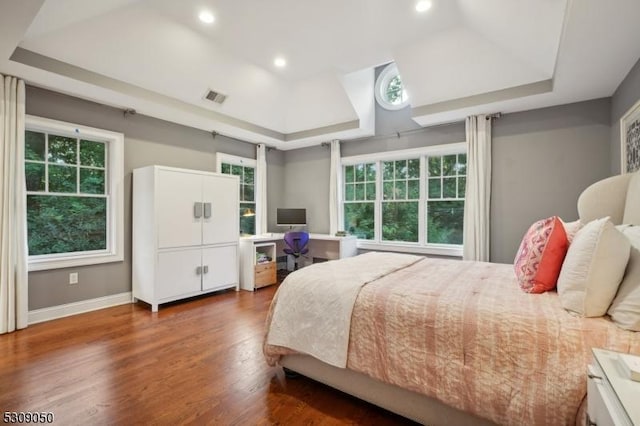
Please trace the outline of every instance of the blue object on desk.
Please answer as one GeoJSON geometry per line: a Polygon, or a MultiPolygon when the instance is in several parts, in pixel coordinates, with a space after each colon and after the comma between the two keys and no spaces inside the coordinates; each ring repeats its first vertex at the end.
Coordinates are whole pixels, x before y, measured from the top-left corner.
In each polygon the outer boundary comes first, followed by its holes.
{"type": "Polygon", "coordinates": [[[284,241],[287,247],[283,249],[284,253],[288,254],[293,256],[295,260],[294,263],[294,270],[298,270],[298,258],[307,254],[309,250],[307,246],[309,241],[309,235],[307,232],[293,231],[285,233],[284,237],[284,241]]]}

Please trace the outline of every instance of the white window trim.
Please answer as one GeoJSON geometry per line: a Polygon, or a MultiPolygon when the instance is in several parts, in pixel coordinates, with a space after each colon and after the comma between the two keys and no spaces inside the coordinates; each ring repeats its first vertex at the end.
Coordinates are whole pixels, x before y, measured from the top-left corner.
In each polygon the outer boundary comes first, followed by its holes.
{"type": "Polygon", "coordinates": [[[455,143],[436,145],[425,147],[400,150],[376,153],[358,155],[354,156],[342,157],[342,166],[363,163],[381,161],[390,161],[407,159],[413,157],[428,155],[435,156],[457,154],[466,149],[466,142],[455,143]]]}
{"type": "MultiPolygon", "coordinates": [[[[240,166],[254,167],[254,199],[253,203],[257,206],[259,201],[259,195],[257,191],[259,187],[259,179],[257,171],[257,160],[249,158],[223,153],[216,153],[216,170],[218,173],[222,173],[221,165],[224,163],[240,166]]],[[[257,236],[267,231],[259,229],[261,221],[258,215],[260,210],[256,208],[255,210],[256,214],[256,219],[255,230],[257,236]]]]}
{"type": "Polygon", "coordinates": [[[370,240],[357,240],[357,248],[367,250],[375,250],[399,252],[406,253],[435,255],[457,257],[462,257],[463,253],[462,246],[442,244],[436,244],[420,245],[417,243],[393,242],[374,242],[370,240]]]}
{"type": "MultiPolygon", "coordinates": [[[[221,153],[216,153],[216,171],[221,174],[221,165],[223,162],[226,163],[241,166],[247,166],[255,168],[257,167],[257,160],[249,158],[237,156],[229,154],[221,153]]],[[[254,184],[256,183],[254,180],[254,184]]]]}
{"type": "MultiPolygon", "coordinates": [[[[391,80],[395,77],[399,75],[399,71],[395,63],[390,63],[381,71],[376,80],[374,92],[376,100],[381,107],[388,110],[399,110],[409,105],[409,99],[408,94],[406,100],[398,104],[393,104],[386,100],[383,93],[391,80]]],[[[406,94],[406,90],[403,82],[403,89],[406,94]]]]}
{"type": "MultiPolygon", "coordinates": [[[[458,257],[463,257],[463,245],[455,245],[426,243],[426,235],[422,228],[417,243],[407,242],[393,242],[381,240],[382,233],[381,212],[382,208],[381,183],[382,179],[381,168],[378,166],[376,176],[376,201],[374,201],[374,240],[357,239],[357,247],[362,249],[395,251],[400,252],[439,255],[458,257]]],[[[342,157],[341,162],[341,167],[365,163],[375,163],[379,165],[385,161],[403,160],[413,158],[420,158],[421,186],[419,204],[419,216],[424,218],[426,199],[426,166],[424,156],[439,156],[457,154],[466,151],[466,142],[459,142],[418,148],[342,157]]],[[[344,212],[344,201],[340,200],[340,210],[344,212]]],[[[344,188],[344,180],[339,183],[344,188]]],[[[341,177],[344,179],[344,172],[341,177]]]]}
{"type": "Polygon", "coordinates": [[[84,138],[108,143],[107,173],[108,177],[106,184],[108,189],[107,236],[107,250],[29,256],[29,271],[37,271],[81,266],[123,261],[124,257],[124,134],[85,126],[76,124],[27,115],[25,122],[26,130],[32,130],[84,138]]]}

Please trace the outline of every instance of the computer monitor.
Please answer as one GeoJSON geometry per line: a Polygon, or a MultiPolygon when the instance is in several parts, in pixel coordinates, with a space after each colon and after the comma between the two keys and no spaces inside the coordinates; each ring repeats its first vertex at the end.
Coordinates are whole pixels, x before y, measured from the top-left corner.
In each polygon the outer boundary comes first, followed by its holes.
{"type": "Polygon", "coordinates": [[[277,212],[276,223],[279,226],[287,226],[291,227],[296,226],[307,226],[306,217],[306,209],[302,208],[277,208],[277,212]]]}

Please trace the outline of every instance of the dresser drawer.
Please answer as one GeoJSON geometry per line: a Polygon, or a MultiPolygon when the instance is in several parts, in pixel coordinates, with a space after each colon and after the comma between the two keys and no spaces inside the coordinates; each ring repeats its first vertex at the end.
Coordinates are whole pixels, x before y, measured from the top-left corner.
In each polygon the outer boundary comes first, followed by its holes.
{"type": "Polygon", "coordinates": [[[589,365],[588,368],[587,396],[587,409],[589,421],[588,424],[594,424],[600,426],[613,426],[614,422],[610,415],[612,403],[609,399],[603,380],[603,373],[596,367],[589,365]]]}
{"type": "Polygon", "coordinates": [[[624,409],[617,398],[615,393],[601,368],[598,367],[597,363],[588,366],[587,397],[587,411],[590,422],[598,426],[633,426],[624,409]]]}
{"type": "Polygon", "coordinates": [[[277,263],[273,262],[266,263],[255,265],[255,269],[254,284],[255,288],[258,288],[277,283],[276,272],[276,264],[277,263]]]}

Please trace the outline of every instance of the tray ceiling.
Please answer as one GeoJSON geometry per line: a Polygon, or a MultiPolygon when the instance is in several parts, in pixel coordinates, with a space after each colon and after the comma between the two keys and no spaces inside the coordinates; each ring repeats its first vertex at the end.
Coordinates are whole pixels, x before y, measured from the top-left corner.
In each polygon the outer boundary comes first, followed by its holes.
{"type": "Polygon", "coordinates": [[[409,94],[414,121],[424,126],[458,120],[471,113],[517,111],[601,97],[610,96],[640,56],[639,2],[632,0],[597,1],[593,0],[434,0],[431,10],[417,14],[414,0],[325,0],[321,2],[238,0],[100,0],[26,0],[19,2],[4,0],[0,4],[0,21],[6,34],[0,42],[0,72],[23,76],[29,83],[171,121],[285,149],[313,145],[333,138],[346,139],[373,135],[374,126],[373,68],[395,60],[409,94]],[[210,89],[228,96],[222,105],[203,98],[210,89]],[[197,18],[203,8],[215,15],[215,21],[207,26],[197,18]],[[279,69],[272,64],[278,55],[286,59],[287,66],[279,69]]]}

